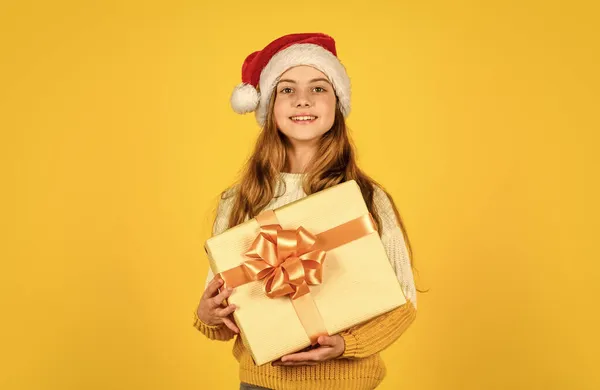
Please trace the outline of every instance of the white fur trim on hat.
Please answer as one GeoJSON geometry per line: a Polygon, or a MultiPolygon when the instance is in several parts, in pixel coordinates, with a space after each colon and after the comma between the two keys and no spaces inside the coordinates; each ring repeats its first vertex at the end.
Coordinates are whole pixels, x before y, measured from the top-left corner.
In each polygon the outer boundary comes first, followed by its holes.
{"type": "Polygon", "coordinates": [[[258,105],[260,97],[258,92],[254,86],[249,84],[241,83],[235,87],[230,99],[231,105],[234,111],[239,114],[244,114],[250,112],[255,111],[258,105]]]}
{"type": "Polygon", "coordinates": [[[350,101],[351,89],[350,80],[344,66],[334,54],[320,46],[315,44],[295,44],[275,54],[261,72],[259,86],[261,91],[259,104],[255,114],[257,121],[261,127],[265,125],[267,114],[268,104],[274,89],[281,75],[287,70],[292,67],[302,65],[307,65],[312,66],[322,72],[328,77],[332,84],[339,101],[341,110],[345,118],[350,112],[350,101]]]}

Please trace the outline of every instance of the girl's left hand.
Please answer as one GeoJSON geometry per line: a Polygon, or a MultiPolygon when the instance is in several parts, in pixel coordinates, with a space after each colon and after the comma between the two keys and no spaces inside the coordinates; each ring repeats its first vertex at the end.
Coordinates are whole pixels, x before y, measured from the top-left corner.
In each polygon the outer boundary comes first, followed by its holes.
{"type": "Polygon", "coordinates": [[[302,352],[286,355],[271,363],[274,366],[289,366],[312,365],[316,365],[322,362],[341,356],[345,350],[345,343],[343,337],[339,335],[332,336],[320,336],[317,341],[320,346],[307,352],[302,352]]]}

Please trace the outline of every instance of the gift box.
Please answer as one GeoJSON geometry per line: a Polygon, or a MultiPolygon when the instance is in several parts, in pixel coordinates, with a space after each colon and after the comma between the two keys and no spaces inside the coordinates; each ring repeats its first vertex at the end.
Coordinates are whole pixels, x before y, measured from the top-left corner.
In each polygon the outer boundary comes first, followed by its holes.
{"type": "Polygon", "coordinates": [[[227,301],[237,306],[234,316],[244,343],[257,365],[262,365],[316,343],[318,336],[322,334],[333,335],[401,306],[406,300],[368,210],[359,187],[353,179],[305,197],[274,210],[265,211],[249,220],[207,240],[205,246],[212,272],[225,281],[224,287],[231,286],[236,288],[227,301]]]}

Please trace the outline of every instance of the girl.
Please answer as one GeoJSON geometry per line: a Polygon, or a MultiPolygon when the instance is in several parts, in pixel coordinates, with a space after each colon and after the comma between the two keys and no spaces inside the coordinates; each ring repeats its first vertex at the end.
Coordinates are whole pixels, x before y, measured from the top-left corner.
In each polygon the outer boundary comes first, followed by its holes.
{"type": "MultiPolygon", "coordinates": [[[[213,227],[213,236],[254,217],[263,210],[274,209],[331,186],[353,179],[358,183],[369,210],[375,219],[381,239],[407,299],[407,304],[374,319],[336,335],[319,338],[317,347],[282,357],[271,364],[256,366],[240,337],[236,337],[233,353],[240,365],[241,389],[326,389],[373,389],[383,380],[386,370],[379,353],[394,342],[414,320],[416,313],[416,292],[409,255],[410,251],[401,219],[391,197],[356,165],[354,150],[344,122],[350,111],[350,82],[344,66],[338,60],[334,41],[328,34],[287,34],[247,57],[242,68],[242,83],[236,87],[231,99],[232,108],[239,113],[256,111],[256,118],[262,129],[240,182],[222,193],[213,227]]],[[[221,283],[209,270],[206,289],[194,314],[194,326],[210,339],[227,341],[240,333],[232,317],[234,305],[223,307],[222,302],[231,295],[231,290],[217,291],[221,283]]]]}

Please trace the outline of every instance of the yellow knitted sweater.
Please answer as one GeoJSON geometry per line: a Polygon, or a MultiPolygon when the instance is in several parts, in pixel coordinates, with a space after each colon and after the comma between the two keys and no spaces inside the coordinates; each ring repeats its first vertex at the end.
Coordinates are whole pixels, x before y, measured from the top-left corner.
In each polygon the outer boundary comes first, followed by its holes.
{"type": "MultiPolygon", "coordinates": [[[[239,377],[240,381],[272,389],[373,389],[382,381],[387,371],[379,353],[398,339],[414,320],[416,315],[416,291],[410,261],[404,239],[390,202],[383,190],[376,186],[374,196],[375,206],[382,220],[382,241],[407,299],[406,304],[392,311],[340,333],[345,342],[345,351],[340,357],[312,366],[272,366],[268,364],[256,367],[240,336],[236,338],[233,348],[233,354],[240,364],[239,377]]],[[[274,209],[306,196],[302,188],[303,174],[281,173],[283,183],[278,184],[276,192],[282,196],[275,197],[264,209],[274,209]]],[[[237,335],[224,325],[210,326],[198,319],[197,308],[194,312],[194,327],[210,339],[226,341],[237,335]]],[[[216,235],[227,229],[229,215],[231,210],[233,197],[228,197],[220,200],[212,233],[216,235]]],[[[206,284],[214,277],[209,267],[206,284]]]]}

